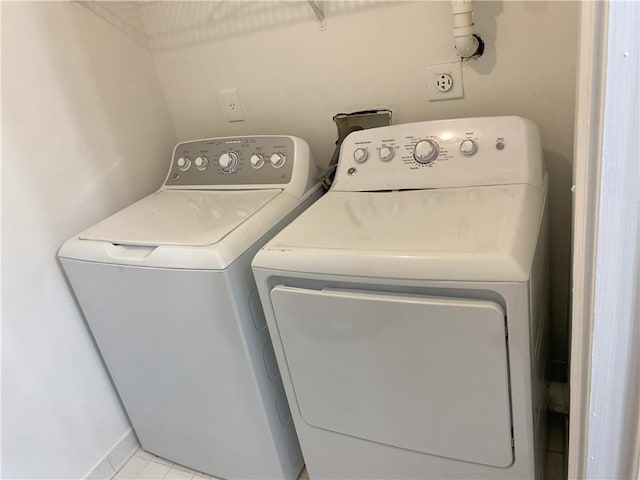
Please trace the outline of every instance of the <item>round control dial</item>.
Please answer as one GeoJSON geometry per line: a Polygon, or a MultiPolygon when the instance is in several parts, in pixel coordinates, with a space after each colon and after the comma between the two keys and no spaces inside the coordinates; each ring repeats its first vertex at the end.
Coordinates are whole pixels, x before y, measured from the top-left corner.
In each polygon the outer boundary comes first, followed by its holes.
{"type": "Polygon", "coordinates": [[[353,155],[354,159],[357,163],[362,163],[366,161],[368,157],[368,150],[365,148],[358,148],[354,151],[353,155]]]}
{"type": "Polygon", "coordinates": [[[275,154],[271,155],[270,160],[271,165],[275,168],[279,168],[283,166],[284,165],[286,161],[286,157],[284,154],[280,153],[273,153],[275,154]]]}
{"type": "Polygon", "coordinates": [[[394,151],[392,147],[384,146],[380,148],[379,153],[380,160],[385,161],[390,161],[394,156],[394,151]]]}
{"type": "Polygon", "coordinates": [[[191,159],[188,157],[181,157],[176,161],[177,165],[180,170],[185,171],[189,169],[191,165],[191,159]]]}
{"type": "Polygon", "coordinates": [[[264,156],[261,154],[253,154],[250,158],[250,162],[252,166],[252,167],[257,169],[262,167],[264,164],[264,156]]]}
{"type": "Polygon", "coordinates": [[[194,163],[198,170],[204,170],[208,167],[209,163],[209,161],[208,157],[204,156],[200,156],[195,159],[194,163]]]}
{"type": "Polygon", "coordinates": [[[476,153],[477,149],[477,145],[473,140],[469,139],[466,139],[461,142],[460,147],[460,151],[463,155],[468,156],[470,156],[476,153]]]}
{"type": "Polygon", "coordinates": [[[238,168],[239,162],[238,153],[231,151],[223,154],[219,157],[219,163],[222,170],[229,173],[234,171],[238,168]]]}
{"type": "Polygon", "coordinates": [[[438,144],[434,141],[425,139],[418,141],[414,147],[413,154],[414,159],[418,162],[422,164],[428,164],[433,162],[437,157],[439,153],[439,149],[438,144]]]}

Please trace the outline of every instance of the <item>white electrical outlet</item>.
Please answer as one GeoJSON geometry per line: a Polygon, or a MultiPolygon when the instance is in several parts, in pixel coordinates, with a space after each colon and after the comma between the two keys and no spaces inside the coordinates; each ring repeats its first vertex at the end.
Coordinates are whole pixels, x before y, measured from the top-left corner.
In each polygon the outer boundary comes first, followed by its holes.
{"type": "Polygon", "coordinates": [[[462,70],[461,62],[454,62],[444,64],[434,65],[427,67],[427,97],[429,101],[434,101],[464,98],[462,70]]]}
{"type": "Polygon", "coordinates": [[[448,73],[442,73],[437,77],[436,84],[436,88],[441,92],[447,92],[453,88],[453,77],[448,73]]]}
{"type": "Polygon", "coordinates": [[[244,121],[244,115],[240,101],[240,97],[237,89],[226,90],[220,91],[220,98],[223,105],[228,122],[235,122],[244,121]]]}

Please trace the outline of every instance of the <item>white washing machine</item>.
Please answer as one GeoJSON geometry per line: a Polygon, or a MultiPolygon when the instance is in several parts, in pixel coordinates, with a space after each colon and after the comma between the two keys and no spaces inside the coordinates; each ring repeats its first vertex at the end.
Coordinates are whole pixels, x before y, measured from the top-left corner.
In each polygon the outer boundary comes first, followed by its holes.
{"type": "Polygon", "coordinates": [[[321,195],[317,170],[305,141],[291,136],[255,136],[198,140],[176,145],[168,175],[160,190],[68,240],[60,249],[59,257],[143,449],[193,469],[224,478],[296,478],[304,464],[249,264],[259,247],[321,195]]]}
{"type": "Polygon", "coordinates": [[[358,131],[348,136],[342,145],[337,175],[330,191],[258,251],[252,265],[310,478],[341,479],[503,478],[517,479],[540,477],[544,431],[543,341],[547,298],[547,262],[545,204],[547,185],[538,131],[531,122],[519,117],[490,117],[416,123],[358,131]]]}

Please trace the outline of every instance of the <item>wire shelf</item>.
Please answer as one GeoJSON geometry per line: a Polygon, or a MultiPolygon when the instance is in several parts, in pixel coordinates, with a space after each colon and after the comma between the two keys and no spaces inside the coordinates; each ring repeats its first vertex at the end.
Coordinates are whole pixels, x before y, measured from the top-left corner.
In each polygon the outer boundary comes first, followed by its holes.
{"type": "Polygon", "coordinates": [[[231,0],[221,1],[80,1],[81,4],[145,47],[153,51],[172,49],[189,45],[219,40],[290,24],[308,22],[323,30],[327,28],[327,20],[334,16],[377,7],[391,3],[387,0],[317,1],[245,1],[231,0]]]}

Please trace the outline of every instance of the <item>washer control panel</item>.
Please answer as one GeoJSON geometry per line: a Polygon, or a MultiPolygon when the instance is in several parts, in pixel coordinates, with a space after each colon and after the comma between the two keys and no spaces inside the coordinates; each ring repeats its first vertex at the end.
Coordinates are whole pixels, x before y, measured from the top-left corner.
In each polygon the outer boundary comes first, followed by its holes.
{"type": "Polygon", "coordinates": [[[542,187],[544,172],[538,128],[527,119],[514,117],[484,117],[423,122],[383,127],[353,132],[344,141],[341,148],[336,176],[332,189],[344,191],[364,191],[453,187],[526,183],[538,188],[542,187]]]}
{"type": "Polygon", "coordinates": [[[260,136],[215,138],[180,143],[175,147],[169,173],[165,182],[165,186],[196,187],[205,187],[247,185],[265,185],[288,184],[292,178],[296,149],[295,138],[286,136],[268,136],[260,136]]]}

